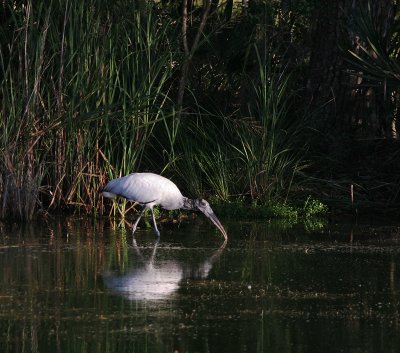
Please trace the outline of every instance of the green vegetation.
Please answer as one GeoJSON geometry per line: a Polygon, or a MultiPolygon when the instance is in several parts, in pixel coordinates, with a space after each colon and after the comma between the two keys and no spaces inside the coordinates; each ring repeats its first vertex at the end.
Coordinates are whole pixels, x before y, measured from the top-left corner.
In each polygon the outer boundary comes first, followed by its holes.
{"type": "Polygon", "coordinates": [[[187,3],[187,14],[174,2],[119,1],[115,4],[98,0],[57,2],[6,0],[0,7],[0,200],[0,218],[31,220],[41,211],[65,209],[94,214],[124,214],[133,208],[125,202],[115,203],[112,207],[99,196],[99,191],[109,179],[137,171],[152,171],[172,178],[188,196],[209,198],[221,205],[219,212],[258,217],[309,217],[325,213],[327,205],[345,208],[396,209],[399,201],[398,170],[397,128],[398,96],[398,36],[395,31],[399,18],[392,1],[385,1],[376,17],[376,4],[356,13],[356,19],[349,19],[346,8],[339,11],[333,6],[304,0],[293,3],[269,0],[245,2],[247,7],[234,2],[201,2],[187,3]],[[356,48],[348,38],[359,34],[360,42],[356,48]],[[329,33],[341,33],[341,38],[332,38],[329,33]],[[332,21],[324,22],[328,13],[332,21]]]}
{"type": "Polygon", "coordinates": [[[276,202],[256,204],[258,203],[248,204],[243,201],[239,200],[227,203],[217,203],[212,206],[217,214],[226,218],[241,219],[255,219],[283,221],[279,223],[285,228],[292,226],[299,223],[303,223],[308,230],[312,230],[321,229],[326,223],[326,219],[329,209],[324,203],[309,196],[303,204],[293,205],[285,203],[276,202]]]}

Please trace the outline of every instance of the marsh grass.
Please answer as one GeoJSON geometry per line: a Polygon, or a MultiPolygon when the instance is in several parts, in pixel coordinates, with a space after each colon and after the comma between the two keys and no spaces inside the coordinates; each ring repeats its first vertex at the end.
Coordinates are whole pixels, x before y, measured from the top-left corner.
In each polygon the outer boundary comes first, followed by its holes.
{"type": "MultiPolygon", "coordinates": [[[[188,196],[213,198],[227,202],[249,196],[252,201],[265,202],[275,197],[286,198],[295,174],[303,164],[294,138],[297,128],[292,119],[290,103],[292,92],[289,72],[275,64],[271,57],[262,58],[251,42],[248,48],[257,54],[258,78],[251,87],[251,95],[257,98],[248,117],[203,106],[192,83],[188,85],[186,105],[177,119],[177,108],[174,104],[181,59],[178,32],[171,19],[150,3],[139,11],[129,2],[120,2],[118,6],[107,6],[102,0],[92,0],[84,3],[74,0],[64,2],[52,1],[47,5],[29,0],[10,8],[11,17],[0,33],[0,105],[0,217],[31,219],[39,208],[69,208],[87,213],[102,213],[122,216],[136,209],[125,201],[104,202],[99,192],[108,180],[137,171],[152,171],[172,178],[188,196]]],[[[203,46],[210,45],[215,29],[204,34],[203,46]]],[[[202,85],[207,86],[216,73],[204,74],[202,85]]],[[[239,80],[249,80],[244,70],[239,80]]],[[[212,64],[203,67],[213,71],[212,64]]]]}
{"type": "Polygon", "coordinates": [[[293,110],[291,106],[292,98],[295,93],[291,84],[292,74],[288,69],[275,62],[277,54],[273,51],[261,58],[258,48],[254,47],[256,55],[259,73],[259,80],[253,83],[251,88],[256,101],[248,117],[233,121],[226,120],[226,126],[233,136],[229,143],[235,152],[235,157],[231,160],[235,163],[236,173],[236,193],[249,195],[252,201],[264,203],[276,199],[286,202],[293,183],[300,170],[307,164],[303,157],[306,146],[300,138],[303,127],[301,123],[302,119],[293,115],[293,110]]]}
{"type": "Polygon", "coordinates": [[[295,136],[299,133],[300,125],[294,121],[290,107],[291,102],[290,96],[294,94],[290,86],[291,76],[287,69],[274,62],[274,52],[263,58],[256,47],[256,50],[260,81],[253,86],[256,98],[256,104],[254,115],[260,125],[259,134],[244,134],[240,137],[241,145],[238,149],[242,156],[242,161],[249,166],[250,173],[247,173],[248,180],[252,197],[268,200],[285,190],[290,189],[290,182],[293,178],[293,174],[299,170],[301,163],[301,158],[299,154],[299,148],[295,136]]]}
{"type": "Polygon", "coordinates": [[[169,80],[173,70],[172,59],[174,50],[168,47],[167,32],[169,21],[159,23],[150,5],[145,20],[132,8],[114,7],[106,8],[101,0],[92,0],[86,4],[76,1],[61,3],[54,1],[47,6],[29,0],[12,11],[15,16],[9,22],[15,30],[11,36],[2,35],[1,52],[0,92],[1,98],[0,124],[1,133],[0,150],[1,176],[0,187],[1,217],[11,216],[29,220],[42,201],[51,207],[69,206],[82,208],[87,212],[102,212],[103,206],[97,192],[108,179],[129,173],[139,168],[155,125],[162,124],[171,116],[166,108],[170,86],[169,80]]]}

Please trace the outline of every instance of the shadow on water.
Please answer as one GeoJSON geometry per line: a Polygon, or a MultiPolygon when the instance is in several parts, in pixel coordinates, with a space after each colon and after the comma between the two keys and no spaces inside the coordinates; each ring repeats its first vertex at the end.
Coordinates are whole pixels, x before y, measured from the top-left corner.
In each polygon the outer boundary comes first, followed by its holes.
{"type": "Polygon", "coordinates": [[[74,217],[21,227],[0,225],[0,352],[268,352],[398,352],[400,348],[399,328],[400,324],[399,226],[387,223],[359,225],[340,223],[322,227],[313,232],[306,227],[289,227],[278,223],[232,222],[226,226],[231,239],[225,244],[212,227],[200,222],[164,227],[160,240],[156,241],[152,231],[140,230],[134,240],[128,230],[113,225],[108,222],[74,217]]]}

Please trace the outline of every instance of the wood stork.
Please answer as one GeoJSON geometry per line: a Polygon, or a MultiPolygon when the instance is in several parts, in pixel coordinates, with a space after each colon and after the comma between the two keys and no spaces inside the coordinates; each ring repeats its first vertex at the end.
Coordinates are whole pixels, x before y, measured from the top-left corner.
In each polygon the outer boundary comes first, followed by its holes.
{"type": "Polygon", "coordinates": [[[138,218],[133,225],[132,230],[134,233],[141,217],[146,209],[150,209],[154,225],[155,231],[159,237],[160,234],[155,219],[153,208],[156,204],[167,210],[183,209],[192,210],[198,210],[204,213],[215,225],[221,232],[226,240],[227,234],[224,228],[214,213],[207,201],[203,199],[190,199],[183,196],[177,186],[170,180],[162,176],[151,173],[133,173],[123,177],[114,179],[108,182],[102,192],[103,196],[112,199],[119,195],[131,201],[136,201],[144,207],[138,218]]]}

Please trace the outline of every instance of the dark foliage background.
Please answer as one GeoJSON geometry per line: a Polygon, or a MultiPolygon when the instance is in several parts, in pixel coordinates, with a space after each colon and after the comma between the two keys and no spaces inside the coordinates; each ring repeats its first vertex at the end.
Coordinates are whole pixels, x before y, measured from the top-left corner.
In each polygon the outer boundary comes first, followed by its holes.
{"type": "MultiPolygon", "coordinates": [[[[269,202],[294,203],[307,199],[310,195],[334,207],[351,209],[355,206],[368,210],[396,210],[399,202],[398,83],[400,74],[397,0],[370,2],[366,0],[314,1],[307,0],[177,1],[148,2],[143,0],[131,1],[21,1],[3,0],[0,6],[0,217],[30,219],[40,210],[66,208],[81,209],[89,213],[105,212],[105,206],[98,192],[108,179],[138,171],[151,171],[171,177],[190,196],[202,195],[226,202],[236,201],[263,204],[269,202]]],[[[113,211],[126,212],[125,203],[113,211]]]]}

